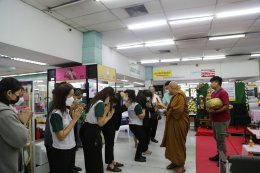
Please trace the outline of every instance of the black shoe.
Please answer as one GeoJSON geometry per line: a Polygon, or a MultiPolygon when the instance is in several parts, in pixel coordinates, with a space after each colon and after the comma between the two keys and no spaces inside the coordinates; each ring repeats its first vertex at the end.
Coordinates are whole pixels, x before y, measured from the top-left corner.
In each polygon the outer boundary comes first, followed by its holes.
{"type": "Polygon", "coordinates": [[[146,157],[142,156],[139,158],[142,158],[146,160],[146,157]]]}
{"type": "Polygon", "coordinates": [[[82,171],[82,168],[78,167],[79,166],[75,166],[74,165],[73,170],[78,171],[82,171]]]}
{"type": "Polygon", "coordinates": [[[219,161],[219,154],[218,154],[214,156],[209,158],[210,161],[219,161]]]}
{"type": "Polygon", "coordinates": [[[157,143],[158,143],[158,140],[154,139],[151,139],[152,142],[157,143]]]}
{"type": "Polygon", "coordinates": [[[119,167],[123,167],[124,165],[124,164],[117,162],[116,162],[114,166],[119,167]]]}
{"type": "Polygon", "coordinates": [[[136,162],[146,162],[146,159],[145,159],[141,157],[139,159],[135,159],[136,162]]]}
{"type": "Polygon", "coordinates": [[[77,173],[79,172],[73,169],[73,173],[77,173]]]}
{"type": "Polygon", "coordinates": [[[123,171],[119,168],[115,166],[112,168],[109,166],[107,166],[107,171],[116,172],[120,172],[123,171]]]}

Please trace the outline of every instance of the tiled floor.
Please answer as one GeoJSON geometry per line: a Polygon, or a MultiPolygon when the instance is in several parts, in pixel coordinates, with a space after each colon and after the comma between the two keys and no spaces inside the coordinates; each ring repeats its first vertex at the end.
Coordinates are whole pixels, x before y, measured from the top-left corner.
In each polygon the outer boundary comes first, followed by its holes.
{"type": "MultiPolygon", "coordinates": [[[[130,140],[130,144],[126,132],[123,131],[119,133],[117,142],[115,144],[115,160],[126,165],[122,169],[122,173],[161,173],[174,172],[166,170],[166,167],[170,162],[164,158],[164,148],[160,148],[160,142],[156,144],[152,142],[149,146],[149,150],[153,152],[151,156],[147,156],[147,162],[143,163],[136,162],[133,160],[135,151],[133,139],[130,140]]],[[[186,173],[196,173],[196,158],[195,154],[196,150],[196,141],[195,132],[192,127],[188,135],[187,142],[186,147],[187,145],[187,158],[185,168],[186,166],[186,173]]],[[[76,161],[76,165],[83,168],[83,173],[85,172],[84,167],[84,158],[82,148],[77,152],[76,161]]],[[[156,138],[160,141],[162,140],[164,129],[164,120],[160,120],[159,123],[156,138]]],[[[105,172],[109,172],[105,170],[107,165],[104,165],[105,172]]]]}

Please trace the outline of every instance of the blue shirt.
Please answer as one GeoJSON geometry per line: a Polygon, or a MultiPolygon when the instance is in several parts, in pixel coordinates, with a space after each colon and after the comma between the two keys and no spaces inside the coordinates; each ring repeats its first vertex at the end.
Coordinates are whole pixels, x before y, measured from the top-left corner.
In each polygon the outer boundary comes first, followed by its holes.
{"type": "Polygon", "coordinates": [[[169,92],[166,92],[163,97],[163,101],[162,99],[163,104],[168,105],[170,103],[172,96],[172,94],[171,96],[169,92]]]}

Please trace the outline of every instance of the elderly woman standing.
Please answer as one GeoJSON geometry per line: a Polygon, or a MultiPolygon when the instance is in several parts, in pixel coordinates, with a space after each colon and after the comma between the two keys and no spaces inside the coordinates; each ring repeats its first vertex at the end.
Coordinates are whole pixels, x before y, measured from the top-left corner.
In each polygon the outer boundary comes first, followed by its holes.
{"type": "Polygon", "coordinates": [[[186,95],[184,93],[180,88],[177,83],[172,81],[169,85],[169,91],[172,96],[172,98],[167,108],[166,119],[166,123],[163,140],[161,146],[166,148],[165,155],[165,157],[171,161],[171,163],[167,168],[167,169],[171,169],[176,168],[175,172],[180,173],[185,172],[185,168],[184,168],[186,157],[186,139],[189,128],[189,123],[188,108],[186,99],[186,95]]]}
{"type": "Polygon", "coordinates": [[[22,148],[26,145],[29,133],[28,129],[25,126],[32,116],[32,112],[28,109],[23,110],[21,113],[17,114],[13,107],[10,106],[19,101],[19,94],[20,96],[22,86],[16,79],[12,78],[5,78],[0,81],[0,144],[1,148],[0,153],[0,173],[17,173],[23,171],[23,165],[22,148]]]}

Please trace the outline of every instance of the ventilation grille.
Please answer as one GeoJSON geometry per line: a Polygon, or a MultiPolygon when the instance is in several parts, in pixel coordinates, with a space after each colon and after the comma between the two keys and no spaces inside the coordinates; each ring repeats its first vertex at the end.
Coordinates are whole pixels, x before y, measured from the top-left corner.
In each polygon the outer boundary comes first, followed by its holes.
{"type": "Polygon", "coordinates": [[[125,8],[126,12],[128,13],[130,17],[135,17],[144,15],[148,14],[148,12],[144,5],[138,5],[134,6],[125,8]]]}

